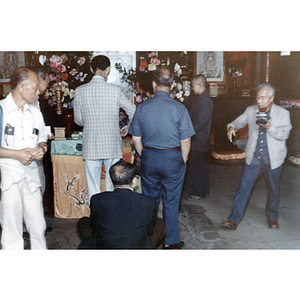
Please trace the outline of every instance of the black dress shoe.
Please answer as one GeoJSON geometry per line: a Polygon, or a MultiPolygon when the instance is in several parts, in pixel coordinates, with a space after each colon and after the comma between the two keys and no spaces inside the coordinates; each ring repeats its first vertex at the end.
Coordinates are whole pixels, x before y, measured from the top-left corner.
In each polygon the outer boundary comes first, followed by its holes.
{"type": "Polygon", "coordinates": [[[164,245],[163,244],[162,249],[168,249],[166,250],[173,249],[179,249],[183,248],[185,244],[184,243],[183,241],[178,242],[180,243],[169,245],[164,245]]]}

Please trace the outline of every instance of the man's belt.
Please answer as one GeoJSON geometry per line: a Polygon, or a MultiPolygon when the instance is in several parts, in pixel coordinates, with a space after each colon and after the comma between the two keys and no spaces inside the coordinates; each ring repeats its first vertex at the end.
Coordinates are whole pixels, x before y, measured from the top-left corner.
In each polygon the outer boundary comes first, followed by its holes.
{"type": "Polygon", "coordinates": [[[176,150],[181,149],[180,145],[179,147],[175,147],[166,149],[161,149],[153,147],[151,147],[143,146],[143,148],[155,150],[176,150]]]}

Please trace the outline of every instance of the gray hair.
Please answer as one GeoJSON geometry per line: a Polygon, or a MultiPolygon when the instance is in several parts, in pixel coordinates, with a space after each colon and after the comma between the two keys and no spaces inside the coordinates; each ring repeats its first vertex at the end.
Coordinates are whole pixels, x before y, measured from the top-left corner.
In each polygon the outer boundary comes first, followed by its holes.
{"type": "Polygon", "coordinates": [[[269,83],[263,83],[259,85],[256,89],[256,91],[260,90],[261,89],[268,89],[269,91],[269,97],[272,98],[270,97],[275,96],[275,90],[274,86],[269,83]]]}

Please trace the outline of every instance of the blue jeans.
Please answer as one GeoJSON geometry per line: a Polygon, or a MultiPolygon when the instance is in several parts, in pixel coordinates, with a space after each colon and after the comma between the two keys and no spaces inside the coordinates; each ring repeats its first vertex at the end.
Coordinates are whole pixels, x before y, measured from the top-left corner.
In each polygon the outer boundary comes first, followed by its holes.
{"type": "Polygon", "coordinates": [[[170,245],[180,243],[178,219],[180,201],[182,189],[186,168],[186,164],[185,164],[180,150],[154,150],[144,148],[142,151],[141,160],[141,170],[142,192],[145,195],[155,199],[156,201],[156,213],[159,207],[160,197],[162,198],[163,208],[163,218],[166,224],[166,228],[165,245],[170,245]]]}
{"type": "Polygon", "coordinates": [[[279,216],[278,212],[279,196],[279,180],[282,168],[282,166],[275,169],[271,170],[270,163],[266,163],[261,159],[254,157],[250,165],[245,165],[241,179],[240,185],[234,199],[232,208],[232,212],[228,219],[233,221],[237,226],[243,217],[250,194],[254,184],[256,180],[262,171],[264,175],[266,181],[268,192],[268,197],[265,212],[266,217],[270,220],[277,220],[279,216]]]}

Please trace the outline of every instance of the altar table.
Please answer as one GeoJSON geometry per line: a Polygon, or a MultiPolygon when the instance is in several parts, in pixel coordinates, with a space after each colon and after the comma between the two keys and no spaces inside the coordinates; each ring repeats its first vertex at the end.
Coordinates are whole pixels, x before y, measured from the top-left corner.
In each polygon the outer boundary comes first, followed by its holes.
{"type": "MultiPolygon", "coordinates": [[[[53,140],[51,143],[51,157],[53,168],[53,180],[54,202],[54,216],[58,218],[79,218],[90,215],[89,207],[88,192],[85,170],[85,164],[82,158],[82,140],[53,140]]],[[[131,162],[131,137],[127,137],[123,139],[123,159],[127,161],[131,162]]],[[[105,191],[105,171],[103,166],[101,177],[101,191],[105,191]]]]}

